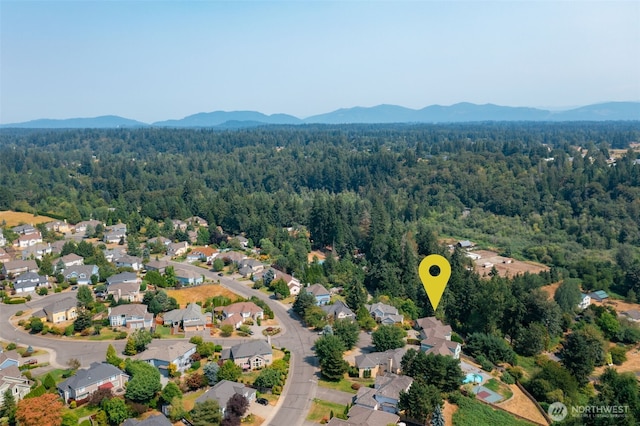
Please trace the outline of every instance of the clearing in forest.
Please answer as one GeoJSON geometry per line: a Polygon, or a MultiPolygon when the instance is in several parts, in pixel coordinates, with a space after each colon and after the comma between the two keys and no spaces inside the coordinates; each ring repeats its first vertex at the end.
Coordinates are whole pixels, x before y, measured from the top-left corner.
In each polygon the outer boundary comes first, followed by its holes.
{"type": "Polygon", "coordinates": [[[17,226],[21,224],[27,224],[34,225],[41,223],[46,223],[56,220],[52,218],[47,216],[35,216],[30,213],[10,211],[0,211],[0,223],[4,221],[9,228],[17,226]]]}

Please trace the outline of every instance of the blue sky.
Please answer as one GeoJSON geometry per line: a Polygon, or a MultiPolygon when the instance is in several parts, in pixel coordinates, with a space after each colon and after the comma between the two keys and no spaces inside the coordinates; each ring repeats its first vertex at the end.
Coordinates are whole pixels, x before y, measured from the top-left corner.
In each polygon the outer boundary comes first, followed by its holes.
{"type": "Polygon", "coordinates": [[[417,109],[432,104],[450,105],[459,102],[561,108],[607,101],[640,101],[640,1],[603,1],[466,1],[232,1],[0,1],[0,124],[43,118],[89,117],[112,114],[149,122],[220,110],[254,110],[266,113],[288,113],[302,118],[344,107],[395,104],[417,109]]]}

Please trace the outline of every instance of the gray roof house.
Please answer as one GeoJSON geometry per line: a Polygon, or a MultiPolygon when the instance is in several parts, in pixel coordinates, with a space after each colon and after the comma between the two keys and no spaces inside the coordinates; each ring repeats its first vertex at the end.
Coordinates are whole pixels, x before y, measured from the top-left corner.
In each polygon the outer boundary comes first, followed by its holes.
{"type": "Polygon", "coordinates": [[[140,284],[137,282],[119,282],[108,286],[107,291],[107,295],[113,295],[114,301],[118,301],[123,300],[130,302],[143,302],[143,293],[140,292],[140,284]]]}
{"type": "Polygon", "coordinates": [[[399,374],[401,370],[401,363],[403,356],[407,353],[407,348],[400,348],[396,349],[393,349],[382,352],[374,352],[361,354],[355,357],[355,365],[359,372],[359,377],[363,377],[366,375],[374,378],[383,373],[390,373],[399,374]]]}
{"type": "Polygon", "coordinates": [[[265,340],[252,340],[248,342],[235,345],[227,349],[223,349],[220,359],[223,361],[230,359],[236,364],[240,366],[244,369],[258,369],[270,365],[273,360],[273,352],[270,344],[265,340]]]}
{"type": "Polygon", "coordinates": [[[335,320],[340,319],[355,319],[356,316],[353,312],[345,303],[340,300],[338,300],[332,304],[327,305],[323,305],[321,308],[331,317],[335,320]]]}
{"type": "Polygon", "coordinates": [[[141,328],[150,329],[153,323],[153,313],[149,313],[147,310],[147,306],[142,304],[126,304],[108,308],[108,318],[112,327],[119,326],[124,326],[131,329],[137,329],[141,328]]]}
{"type": "Polygon", "coordinates": [[[168,325],[177,328],[182,328],[185,332],[192,331],[204,330],[207,324],[211,324],[212,320],[212,316],[211,313],[203,314],[201,306],[195,303],[190,303],[183,309],[176,309],[163,314],[164,325],[168,325]]]}
{"type": "Polygon", "coordinates": [[[67,297],[47,305],[43,309],[43,313],[45,314],[47,321],[55,324],[58,323],[75,319],[77,315],[77,299],[74,297],[67,297]]]}
{"type": "Polygon", "coordinates": [[[157,414],[159,415],[150,416],[143,420],[139,420],[131,418],[126,420],[122,424],[122,426],[172,426],[172,422],[163,414],[157,414]]]}
{"type": "Polygon", "coordinates": [[[48,280],[46,276],[41,276],[34,272],[27,272],[22,274],[15,278],[14,283],[14,288],[17,293],[24,293],[31,292],[35,291],[38,287],[48,287],[49,285],[48,280]]]}
{"type": "Polygon", "coordinates": [[[136,355],[136,359],[145,361],[154,366],[160,371],[163,376],[169,377],[168,366],[170,364],[176,365],[178,371],[183,372],[191,366],[191,357],[196,351],[197,345],[186,341],[179,341],[172,344],[168,347],[160,346],[156,346],[152,343],[149,348],[140,354],[136,355]]]}
{"type": "Polygon", "coordinates": [[[329,426],[385,426],[397,424],[400,419],[398,415],[378,410],[374,410],[356,405],[350,408],[348,414],[348,420],[342,420],[334,416],[327,424],[329,426]]]}
{"type": "Polygon", "coordinates": [[[391,324],[402,323],[404,319],[403,315],[399,314],[398,310],[394,307],[383,303],[375,303],[370,305],[365,304],[366,308],[376,321],[382,324],[391,324]]]}
{"type": "Polygon", "coordinates": [[[10,391],[14,398],[14,401],[18,401],[24,398],[24,396],[31,391],[32,382],[22,375],[22,373],[17,366],[13,365],[4,369],[0,370],[0,407],[4,402],[4,395],[6,391],[10,391]]]}
{"type": "Polygon", "coordinates": [[[79,284],[87,285],[91,283],[91,276],[95,275],[99,277],[99,269],[97,265],[80,265],[78,266],[72,266],[64,269],[63,274],[66,280],[70,280],[75,279],[78,285],[79,284]]]}
{"type": "Polygon", "coordinates": [[[84,258],[74,253],[71,253],[61,257],[59,260],[60,261],[67,267],[75,266],[79,266],[84,264],[84,258]]]}
{"type": "Polygon", "coordinates": [[[316,299],[316,304],[319,306],[327,304],[330,302],[330,292],[323,285],[319,284],[314,284],[306,288],[306,292],[313,294],[316,299]]]}
{"type": "Polygon", "coordinates": [[[136,283],[140,285],[141,281],[135,273],[129,272],[124,272],[111,276],[105,281],[108,286],[115,284],[122,283],[136,283]]]}
{"type": "Polygon", "coordinates": [[[125,267],[131,267],[134,271],[138,271],[142,268],[143,264],[142,262],[142,258],[134,256],[126,255],[126,254],[115,258],[114,262],[116,267],[120,268],[125,267]]]}
{"type": "Polygon", "coordinates": [[[37,272],[39,269],[35,260],[17,260],[13,261],[7,261],[2,264],[2,273],[6,276],[10,274],[17,275],[21,273],[28,272],[37,272]]]}
{"type": "Polygon", "coordinates": [[[434,317],[425,317],[416,320],[416,327],[420,332],[422,340],[420,344],[421,350],[428,354],[430,353],[451,356],[455,359],[459,359],[461,348],[460,344],[451,340],[452,334],[452,330],[449,325],[445,325],[439,320],[434,317]]]}
{"type": "Polygon", "coordinates": [[[218,403],[223,416],[225,415],[226,407],[229,400],[233,395],[238,394],[243,396],[250,402],[254,400],[256,396],[256,390],[245,386],[244,384],[234,382],[226,380],[221,380],[208,390],[195,401],[196,403],[203,402],[210,399],[216,400],[218,403]]]}
{"type": "Polygon", "coordinates": [[[97,362],[92,364],[88,369],[80,369],[72,376],[57,385],[58,392],[66,403],[70,400],[83,400],[87,398],[94,392],[101,388],[108,389],[123,389],[129,378],[123,371],[110,364],[97,362]]]}
{"type": "Polygon", "coordinates": [[[359,389],[357,394],[354,398],[354,404],[360,406],[374,410],[381,410],[395,415],[398,411],[397,405],[399,401],[399,395],[401,391],[408,391],[413,381],[412,377],[387,373],[388,374],[376,376],[374,388],[363,387],[359,389]]]}
{"type": "Polygon", "coordinates": [[[150,261],[144,265],[148,272],[149,271],[156,271],[160,273],[164,273],[166,268],[166,267],[170,266],[168,262],[163,260],[152,260],[150,261]]]}

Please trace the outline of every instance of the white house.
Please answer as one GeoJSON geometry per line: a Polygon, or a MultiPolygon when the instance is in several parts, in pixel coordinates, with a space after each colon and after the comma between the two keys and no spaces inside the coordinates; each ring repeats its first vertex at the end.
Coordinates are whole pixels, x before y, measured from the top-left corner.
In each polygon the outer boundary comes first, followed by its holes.
{"type": "Polygon", "coordinates": [[[581,298],[579,304],[578,303],[578,308],[582,310],[586,309],[591,303],[591,297],[587,294],[581,293],[581,298]]]}

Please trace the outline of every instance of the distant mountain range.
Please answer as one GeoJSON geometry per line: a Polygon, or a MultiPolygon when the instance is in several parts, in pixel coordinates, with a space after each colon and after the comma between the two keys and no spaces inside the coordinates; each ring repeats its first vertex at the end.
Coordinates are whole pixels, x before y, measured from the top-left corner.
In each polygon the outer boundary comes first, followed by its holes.
{"type": "Polygon", "coordinates": [[[267,115],[253,111],[221,111],[194,114],[181,119],[161,121],[149,124],[117,116],[104,116],[92,118],[76,118],[56,120],[42,119],[19,123],[2,125],[1,128],[125,128],[148,127],[183,128],[241,128],[273,124],[290,125],[308,124],[391,123],[447,123],[497,121],[603,121],[640,120],[640,102],[611,102],[585,106],[563,111],[553,111],[535,108],[502,106],[490,104],[480,105],[469,103],[460,103],[449,106],[432,105],[418,110],[392,105],[380,105],[372,107],[356,107],[343,109],[302,119],[286,114],[267,115]]]}

